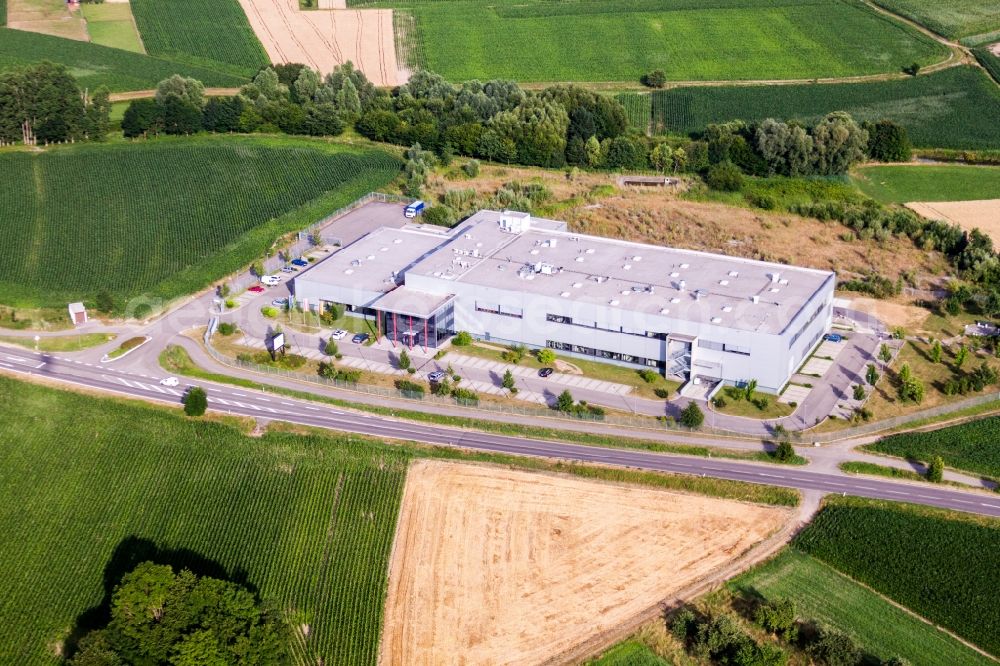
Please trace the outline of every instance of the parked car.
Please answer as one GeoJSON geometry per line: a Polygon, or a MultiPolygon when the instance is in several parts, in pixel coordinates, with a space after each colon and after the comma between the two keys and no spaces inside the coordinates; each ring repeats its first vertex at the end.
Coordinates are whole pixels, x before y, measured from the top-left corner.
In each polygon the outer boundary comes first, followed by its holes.
{"type": "Polygon", "coordinates": [[[297,268],[290,266],[286,266],[281,269],[282,272],[287,273],[292,273],[297,272],[297,268]]]}
{"type": "Polygon", "coordinates": [[[331,334],[331,338],[335,340],[341,340],[346,336],[348,332],[343,329],[337,329],[331,334]]]}
{"type": "Polygon", "coordinates": [[[829,333],[824,336],[824,340],[832,342],[840,342],[844,339],[841,335],[833,333],[829,333]]]}
{"type": "Polygon", "coordinates": [[[172,377],[167,377],[159,381],[159,383],[164,386],[171,387],[175,387],[179,385],[179,381],[178,378],[171,376],[172,377]]]}
{"type": "Polygon", "coordinates": [[[254,285],[249,288],[249,291],[256,294],[263,293],[265,290],[262,286],[258,285],[254,285]]]}
{"type": "Polygon", "coordinates": [[[301,267],[305,267],[309,265],[308,261],[302,258],[298,258],[291,261],[291,263],[295,266],[301,267]]]}
{"type": "Polygon", "coordinates": [[[368,333],[358,333],[352,337],[351,341],[356,344],[362,344],[368,341],[370,337],[368,333]]]}
{"type": "Polygon", "coordinates": [[[259,278],[261,284],[269,286],[275,286],[280,283],[281,278],[277,275],[264,275],[259,278]]]}
{"type": "Polygon", "coordinates": [[[285,307],[287,304],[287,299],[282,298],[272,300],[271,305],[277,307],[285,307]]]}
{"type": "Polygon", "coordinates": [[[543,367],[538,372],[538,376],[544,378],[549,377],[554,371],[554,369],[550,367],[543,367]]]}
{"type": "Polygon", "coordinates": [[[447,373],[445,371],[437,370],[439,371],[434,371],[428,374],[428,381],[435,383],[439,382],[444,379],[447,373]]]}

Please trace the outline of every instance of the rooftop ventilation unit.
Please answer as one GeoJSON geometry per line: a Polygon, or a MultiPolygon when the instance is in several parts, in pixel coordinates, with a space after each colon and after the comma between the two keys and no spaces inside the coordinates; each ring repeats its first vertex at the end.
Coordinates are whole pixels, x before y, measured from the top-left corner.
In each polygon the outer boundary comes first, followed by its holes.
{"type": "Polygon", "coordinates": [[[678,290],[680,291],[684,291],[686,287],[686,281],[684,280],[680,280],[678,284],[678,290]]]}
{"type": "Polygon", "coordinates": [[[711,319],[711,323],[716,324],[720,324],[722,320],[721,319],[720,317],[714,317],[711,319]]]}
{"type": "Polygon", "coordinates": [[[500,229],[507,233],[520,234],[529,230],[531,223],[530,215],[526,213],[508,211],[504,211],[501,215],[499,222],[500,229]]]}
{"type": "Polygon", "coordinates": [[[570,292],[565,291],[560,293],[561,297],[566,298],[570,296],[570,292]]]}
{"type": "Polygon", "coordinates": [[[581,255],[582,256],[577,256],[575,259],[576,262],[584,262],[585,258],[581,255]]]}
{"type": "Polygon", "coordinates": [[[593,248],[589,248],[585,250],[586,255],[587,254],[593,254],[595,253],[595,249],[593,248]]]}
{"type": "Polygon", "coordinates": [[[670,275],[671,278],[677,278],[680,276],[679,272],[671,272],[670,275]]]}
{"type": "Polygon", "coordinates": [[[367,260],[372,261],[375,259],[375,255],[368,255],[366,258],[367,260]]]}
{"type": "Polygon", "coordinates": [[[680,302],[680,299],[675,297],[670,300],[671,303],[676,304],[680,302]]]}
{"type": "Polygon", "coordinates": [[[789,282],[788,279],[780,279],[779,282],[779,284],[784,285],[788,285],[789,282]]]}
{"type": "Polygon", "coordinates": [[[403,242],[401,238],[396,238],[393,240],[393,244],[399,244],[403,242]]]}
{"type": "Polygon", "coordinates": [[[632,257],[632,261],[634,262],[638,262],[642,260],[642,258],[640,255],[636,255],[632,257]]]}
{"type": "Polygon", "coordinates": [[[725,306],[721,309],[724,310],[722,311],[727,313],[732,312],[733,309],[732,306],[725,306]]]}
{"type": "Polygon", "coordinates": [[[760,301],[760,299],[759,295],[752,295],[751,300],[754,304],[758,304],[760,301]]]}
{"type": "Polygon", "coordinates": [[[776,272],[770,274],[770,279],[771,283],[778,283],[780,279],[780,274],[776,272]]]}
{"type": "Polygon", "coordinates": [[[350,275],[354,273],[354,270],[349,268],[344,270],[344,274],[346,275],[350,275]]]}
{"type": "Polygon", "coordinates": [[[687,263],[682,263],[680,266],[681,269],[687,269],[689,268],[689,264],[687,263]]]}
{"type": "Polygon", "coordinates": [[[632,268],[631,264],[624,264],[622,268],[626,271],[631,269],[632,268]]]}
{"type": "Polygon", "coordinates": [[[719,281],[720,286],[727,286],[729,285],[729,281],[725,279],[719,281]]]}
{"type": "Polygon", "coordinates": [[[658,312],[663,315],[669,314],[670,310],[667,308],[663,308],[658,312]]]}
{"type": "Polygon", "coordinates": [[[553,248],[557,247],[557,239],[553,238],[548,241],[548,247],[553,248]]]}
{"type": "Polygon", "coordinates": [[[557,272],[556,268],[551,264],[542,262],[538,262],[534,264],[533,269],[535,273],[539,273],[549,275],[551,275],[557,272]]]}
{"type": "Polygon", "coordinates": [[[530,252],[531,255],[537,255],[539,254],[539,250],[537,249],[531,249],[530,252]]]}
{"type": "Polygon", "coordinates": [[[728,276],[731,277],[735,278],[738,277],[738,272],[734,270],[735,271],[729,271],[728,276]]]}
{"type": "Polygon", "coordinates": [[[381,252],[387,252],[388,250],[388,248],[386,247],[382,247],[378,250],[381,252]]]}
{"type": "Polygon", "coordinates": [[[626,296],[630,295],[631,291],[629,290],[623,290],[619,293],[621,293],[621,295],[626,296]]]}
{"type": "Polygon", "coordinates": [[[777,293],[781,290],[780,289],[776,287],[769,289],[770,293],[777,293]]]}
{"type": "Polygon", "coordinates": [[[615,299],[611,299],[609,302],[609,305],[613,306],[617,306],[619,305],[619,301],[615,299]]]}
{"type": "Polygon", "coordinates": [[[351,261],[351,266],[360,266],[361,264],[361,260],[359,259],[355,259],[351,261]]]}
{"type": "Polygon", "coordinates": [[[696,301],[700,301],[703,295],[701,290],[695,290],[694,295],[694,297],[696,301]]]}
{"type": "Polygon", "coordinates": [[[605,276],[598,275],[594,275],[587,278],[598,283],[599,284],[606,282],[608,278],[605,276]]]}

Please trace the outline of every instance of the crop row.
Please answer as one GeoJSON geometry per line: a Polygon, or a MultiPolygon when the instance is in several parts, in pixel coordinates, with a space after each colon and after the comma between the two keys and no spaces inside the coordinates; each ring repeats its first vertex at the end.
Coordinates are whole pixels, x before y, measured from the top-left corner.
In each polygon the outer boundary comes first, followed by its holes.
{"type": "Polygon", "coordinates": [[[944,2],[937,0],[874,0],[875,4],[908,18],[940,34],[954,39],[994,31],[1000,29],[1000,0],[948,0],[944,2]]]}
{"type": "Polygon", "coordinates": [[[175,0],[133,0],[131,7],[139,30],[148,53],[178,61],[196,64],[213,61],[231,65],[241,74],[252,75],[261,67],[270,63],[267,54],[255,34],[243,10],[237,0],[203,0],[194,3],[175,0]]]}
{"type": "Polygon", "coordinates": [[[872,450],[896,456],[928,462],[941,455],[946,465],[994,477],[1000,478],[1000,417],[990,417],[936,430],[908,432],[889,436],[865,447],[872,450]]]}
{"type": "Polygon", "coordinates": [[[196,288],[249,262],[283,231],[273,220],[326,193],[336,194],[331,210],[383,185],[399,170],[395,160],[381,151],[327,153],[321,150],[263,146],[250,141],[226,142],[195,140],[122,146],[81,146],[34,155],[12,154],[0,156],[0,171],[7,175],[0,183],[0,202],[20,202],[0,208],[0,228],[10,251],[0,254],[0,271],[8,299],[45,292],[52,303],[75,297],[91,297],[102,289],[125,298],[147,292],[166,299],[196,288]]]}
{"type": "Polygon", "coordinates": [[[629,92],[617,95],[617,99],[622,105],[628,119],[629,125],[643,132],[648,131],[651,119],[651,99],[650,94],[629,92]]]}
{"type": "Polygon", "coordinates": [[[849,498],[829,502],[795,541],[796,546],[928,619],[947,628],[993,654],[1000,654],[1000,607],[995,603],[996,575],[1000,568],[1000,521],[962,517],[910,506],[849,498]]]}
{"type": "Polygon", "coordinates": [[[971,67],[956,67],[929,75],[894,81],[842,84],[816,84],[765,86],[688,87],[654,92],[650,95],[653,127],[655,131],[689,134],[703,130],[706,125],[737,119],[755,121],[771,118],[813,121],[832,111],[848,111],[859,120],[892,119],[907,127],[911,139],[916,146],[964,149],[1000,148],[1000,89],[981,71],[971,67]]]}
{"type": "Polygon", "coordinates": [[[417,22],[426,66],[452,80],[507,78],[523,81],[635,81],[650,70],[661,69],[673,80],[741,80],[843,76],[894,71],[914,61],[925,64],[942,59],[947,54],[941,46],[911,28],[892,21],[858,3],[842,0],[804,5],[753,0],[706,7],[701,3],[633,2],[609,12],[606,3],[571,3],[529,2],[517,6],[469,0],[443,2],[411,4],[417,22]],[[842,34],[853,34],[852,40],[841,40],[842,34]],[[775,39],[775,30],[781,30],[781,39],[775,39]]]}
{"type": "Polygon", "coordinates": [[[114,559],[149,558],[151,550],[177,566],[196,563],[249,584],[297,623],[310,625],[301,651],[313,663],[374,663],[381,631],[388,558],[405,477],[406,458],[395,450],[362,442],[274,433],[255,440],[226,425],[189,421],[163,410],[90,398],[0,378],[0,455],[5,481],[0,487],[0,526],[4,556],[0,561],[0,618],[7,630],[0,635],[0,662],[24,664],[59,663],[55,650],[81,613],[102,601],[106,566],[114,559]]]}
{"type": "Polygon", "coordinates": [[[23,31],[0,28],[0,69],[12,66],[19,66],[44,60],[63,64],[70,68],[82,87],[93,89],[103,84],[113,91],[142,90],[155,88],[158,82],[176,73],[195,78],[212,87],[237,87],[246,81],[245,77],[219,71],[216,67],[181,63],[90,43],[23,31]]]}

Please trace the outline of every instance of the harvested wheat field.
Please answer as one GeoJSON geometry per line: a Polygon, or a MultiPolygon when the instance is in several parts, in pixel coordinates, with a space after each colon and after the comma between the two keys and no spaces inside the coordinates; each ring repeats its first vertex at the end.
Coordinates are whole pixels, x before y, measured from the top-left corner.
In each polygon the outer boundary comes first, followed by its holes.
{"type": "Polygon", "coordinates": [[[993,240],[994,244],[1000,246],[1000,199],[986,200],[960,201],[948,202],[912,202],[905,205],[925,218],[942,220],[956,224],[967,230],[978,228],[989,236],[993,240]]]}
{"type": "Polygon", "coordinates": [[[790,510],[680,493],[498,467],[435,461],[416,461],[409,469],[391,563],[380,664],[537,664],[560,655],[600,633],[615,628],[735,558],[782,526],[791,516],[790,510]]]}
{"type": "Polygon", "coordinates": [[[375,9],[367,10],[300,10],[298,0],[239,0],[254,31],[273,63],[301,62],[324,74],[329,73],[338,65],[350,61],[378,86],[394,86],[405,82],[406,76],[397,65],[394,42],[392,11],[375,9]]]}
{"type": "Polygon", "coordinates": [[[90,41],[86,23],[78,7],[72,8],[62,0],[8,0],[7,7],[6,25],[10,28],[30,32],[40,33],[80,41],[90,41]]]}

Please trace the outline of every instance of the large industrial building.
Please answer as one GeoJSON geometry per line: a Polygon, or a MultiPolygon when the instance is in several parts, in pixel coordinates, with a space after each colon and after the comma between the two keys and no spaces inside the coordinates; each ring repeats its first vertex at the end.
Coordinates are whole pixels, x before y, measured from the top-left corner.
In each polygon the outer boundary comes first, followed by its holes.
{"type": "Polygon", "coordinates": [[[652,367],[674,378],[731,384],[756,379],[761,390],[778,392],[821,340],[831,323],[835,275],[830,272],[577,234],[567,231],[564,223],[515,212],[481,211],[451,230],[418,225],[377,229],[315,265],[293,281],[294,297],[314,308],[341,302],[352,312],[376,320],[379,331],[398,345],[436,347],[457,331],[466,331],[480,339],[555,349],[561,353],[636,367],[652,367]]]}

